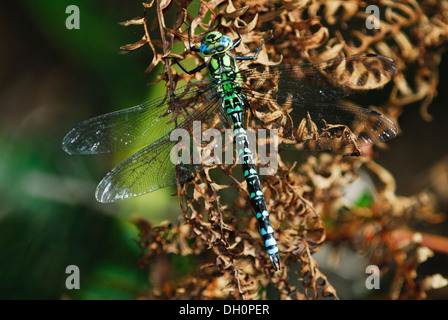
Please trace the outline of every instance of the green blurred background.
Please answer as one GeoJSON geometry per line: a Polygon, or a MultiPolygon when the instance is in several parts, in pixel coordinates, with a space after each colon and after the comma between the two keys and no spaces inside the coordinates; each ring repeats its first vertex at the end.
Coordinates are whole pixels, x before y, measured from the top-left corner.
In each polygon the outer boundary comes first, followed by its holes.
{"type": "Polygon", "coordinates": [[[163,82],[158,88],[147,86],[160,71],[156,70],[150,75],[143,74],[153,55],[147,47],[128,54],[120,54],[120,46],[140,40],[143,34],[142,26],[123,27],[117,23],[143,14],[142,1],[57,1],[1,1],[0,6],[0,257],[0,299],[57,299],[61,298],[84,299],[102,298],[125,299],[135,298],[143,293],[148,286],[148,270],[139,267],[140,251],[135,241],[139,237],[131,219],[142,216],[155,222],[167,219],[173,221],[178,213],[178,201],[172,198],[173,189],[168,188],[150,195],[111,205],[99,204],[94,197],[95,186],[108,171],[127,154],[97,156],[70,156],[62,151],[61,142],[64,135],[79,122],[98,115],[138,104],[164,92],[163,82]],[[75,265],[80,268],[81,290],[67,290],[65,285],[67,265],[75,265]],[[65,9],[74,3],[80,9],[80,29],[67,30],[65,22],[68,16],[65,9]]]}
{"type": "MultiPolygon", "coordinates": [[[[94,197],[95,186],[108,171],[127,154],[97,156],[69,156],[62,151],[61,142],[64,135],[78,122],[98,115],[132,106],[165,93],[163,83],[157,86],[147,86],[161,70],[157,69],[150,75],[142,74],[153,57],[148,46],[127,54],[120,54],[120,46],[140,40],[143,34],[141,26],[123,27],[117,23],[141,15],[143,11],[141,1],[41,0],[0,1],[0,268],[0,299],[132,299],[144,296],[150,284],[148,267],[139,267],[141,251],[134,241],[139,237],[132,218],[143,217],[155,223],[165,220],[175,221],[179,213],[178,201],[172,197],[174,189],[167,188],[145,196],[108,205],[97,203],[94,197]],[[66,268],[69,264],[79,266],[81,273],[81,290],[69,290],[65,288],[66,268]],[[65,25],[67,17],[66,7],[73,4],[80,8],[80,30],[68,30],[65,25]]],[[[435,120],[428,124],[420,118],[417,104],[410,106],[400,119],[404,134],[389,143],[390,150],[382,155],[381,163],[397,177],[397,193],[406,195],[418,191],[419,183],[432,165],[446,157],[448,92],[439,89],[439,95],[429,109],[435,120]]],[[[439,88],[446,86],[448,64],[444,59],[441,66],[441,82],[439,88]]],[[[447,258],[438,256],[434,266],[437,271],[446,270],[447,258]]],[[[446,224],[440,226],[436,233],[446,234],[446,224]]],[[[149,10],[149,21],[155,18],[149,10]]]]}

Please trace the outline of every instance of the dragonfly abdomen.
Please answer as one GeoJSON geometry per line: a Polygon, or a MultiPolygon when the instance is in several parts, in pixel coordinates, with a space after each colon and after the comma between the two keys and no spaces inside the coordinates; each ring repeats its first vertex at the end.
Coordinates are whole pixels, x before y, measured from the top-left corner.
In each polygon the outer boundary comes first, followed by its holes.
{"type": "Polygon", "coordinates": [[[254,163],[254,159],[249,147],[249,143],[247,134],[243,127],[235,127],[234,131],[235,135],[236,148],[242,165],[243,172],[247,185],[247,189],[250,196],[251,204],[255,211],[257,220],[260,227],[260,232],[266,248],[275,269],[280,265],[279,252],[276,240],[274,236],[274,231],[271,225],[264,195],[262,191],[259,178],[254,163]]]}
{"type": "Polygon", "coordinates": [[[274,236],[274,231],[269,219],[269,215],[264,195],[261,188],[259,177],[254,164],[254,159],[249,146],[249,142],[246,130],[243,128],[241,119],[242,115],[243,97],[240,95],[229,95],[224,97],[223,103],[226,111],[233,123],[234,127],[234,138],[236,145],[237,154],[242,165],[243,172],[247,185],[247,189],[250,196],[251,204],[255,211],[256,217],[260,227],[260,232],[266,248],[273,265],[276,270],[280,265],[279,251],[276,240],[274,236]]]}
{"type": "Polygon", "coordinates": [[[274,236],[274,231],[269,220],[269,215],[257,172],[255,167],[252,153],[249,147],[249,141],[246,131],[243,127],[242,122],[243,107],[247,101],[243,93],[240,92],[241,84],[241,80],[235,58],[227,54],[218,54],[211,57],[208,66],[210,77],[214,79],[214,88],[216,92],[222,99],[222,105],[233,124],[234,133],[238,157],[242,166],[245,179],[247,183],[247,187],[250,197],[251,204],[255,211],[257,220],[259,224],[261,235],[273,265],[276,270],[280,267],[280,260],[277,242],[274,236]]]}

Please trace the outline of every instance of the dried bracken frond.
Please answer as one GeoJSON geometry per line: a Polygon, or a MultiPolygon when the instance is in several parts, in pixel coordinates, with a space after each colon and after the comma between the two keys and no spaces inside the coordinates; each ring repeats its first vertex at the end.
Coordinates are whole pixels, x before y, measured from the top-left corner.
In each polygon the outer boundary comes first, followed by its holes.
{"type": "MultiPolygon", "coordinates": [[[[256,299],[269,297],[266,288],[271,283],[277,290],[277,297],[282,299],[337,298],[336,290],[320,270],[312,254],[319,250],[325,241],[337,245],[345,244],[365,254],[371,263],[379,266],[383,272],[393,269],[393,279],[390,291],[390,298],[425,298],[426,291],[446,284],[446,279],[437,274],[419,281],[416,269],[422,262],[431,257],[430,242],[410,227],[416,222],[440,223],[445,217],[435,211],[434,191],[427,189],[408,197],[396,196],[394,177],[372,159],[372,149],[353,145],[363,156],[357,158],[331,154],[309,155],[299,163],[288,164],[280,157],[277,174],[263,178],[263,190],[279,244],[284,269],[274,273],[263,247],[256,220],[253,215],[245,185],[233,176],[234,166],[209,167],[186,183],[177,187],[182,215],[178,221],[153,227],[143,220],[139,222],[141,236],[140,244],[145,250],[143,262],[161,261],[166,254],[194,257],[195,270],[184,278],[155,281],[151,298],[209,299],[213,298],[256,299]],[[361,171],[369,173],[377,182],[369,206],[356,206],[343,195],[358,180],[361,171]],[[210,178],[210,172],[221,172],[230,177],[231,185],[224,185],[210,178]],[[223,200],[224,195],[236,188],[240,196],[232,203],[223,200]]],[[[380,8],[379,29],[366,29],[366,21],[372,16],[365,11],[370,1],[298,0],[294,1],[250,0],[243,1],[221,0],[201,1],[196,13],[190,9],[191,1],[168,1],[146,1],[142,17],[129,20],[122,25],[142,25],[144,34],[139,42],[121,47],[130,52],[148,44],[154,56],[145,72],[151,72],[158,63],[165,63],[165,69],[159,80],[166,80],[168,90],[174,89],[179,81],[192,82],[192,75],[177,73],[171,66],[171,50],[176,42],[184,42],[187,57],[193,56],[188,50],[188,28],[183,27],[184,19],[191,24],[191,39],[193,44],[199,44],[205,31],[217,30],[236,36],[235,27],[241,35],[242,43],[235,49],[238,55],[249,55],[272,32],[275,40],[265,43],[257,61],[259,73],[278,63],[297,63],[322,61],[337,57],[363,53],[377,53],[393,58],[399,70],[391,82],[388,97],[374,107],[388,115],[399,124],[399,117],[410,103],[420,102],[422,118],[429,120],[428,106],[437,93],[439,63],[448,39],[448,1],[379,0],[374,3],[380,8]],[[168,10],[177,12],[169,27],[165,15],[168,10]],[[161,41],[153,40],[150,35],[159,32],[161,41]],[[417,71],[411,74],[407,71],[410,65],[417,71]],[[150,19],[148,11],[155,12],[156,17],[150,19]]],[[[377,82],[389,80],[375,78],[373,69],[382,66],[362,65],[338,65],[341,76],[336,82],[356,78],[368,89],[377,82]]],[[[268,105],[269,112],[254,107],[255,116],[268,124],[276,122],[278,129],[287,128],[289,110],[287,100],[284,105],[268,105]]],[[[295,137],[316,137],[312,118],[304,119],[295,137]]],[[[351,134],[336,123],[328,123],[328,136],[341,138],[351,134]]],[[[276,91],[276,82],[265,85],[264,95],[276,91]]],[[[249,116],[249,126],[256,128],[260,124],[249,116]]],[[[199,71],[194,77],[203,79],[199,71]]]]}

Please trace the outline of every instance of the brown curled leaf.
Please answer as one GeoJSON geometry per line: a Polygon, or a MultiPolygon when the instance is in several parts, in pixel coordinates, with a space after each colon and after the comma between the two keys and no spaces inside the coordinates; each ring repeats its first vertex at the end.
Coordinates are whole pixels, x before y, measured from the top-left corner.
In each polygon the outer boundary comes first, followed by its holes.
{"type": "Polygon", "coordinates": [[[146,44],[147,44],[148,40],[147,41],[146,36],[142,36],[144,37],[137,42],[132,44],[128,44],[120,47],[120,49],[124,50],[129,51],[135,50],[141,47],[146,44]]]}
{"type": "MultiPolygon", "coordinates": [[[[422,245],[438,248],[444,239],[432,238],[435,243],[410,237],[404,241],[396,241],[397,234],[405,228],[414,234],[413,226],[441,222],[443,217],[435,208],[443,182],[421,189],[407,196],[397,195],[395,177],[372,158],[382,155],[371,150],[360,157],[343,157],[341,153],[301,154],[288,163],[281,152],[277,157],[278,167],[274,174],[261,177],[262,186],[279,246],[283,270],[274,272],[265,251],[248,196],[245,182],[239,178],[237,165],[213,166],[195,175],[186,183],[177,185],[181,218],[154,227],[140,224],[140,246],[145,250],[141,261],[151,266],[154,276],[154,286],[150,291],[150,298],[189,299],[266,299],[268,286],[273,287],[281,299],[337,299],[337,288],[332,285],[313,256],[325,243],[336,258],[343,249],[363,253],[367,263],[380,266],[382,274],[389,270],[392,286],[384,294],[397,299],[420,299],[426,297],[426,291],[437,286],[437,277],[419,277],[421,261],[432,259],[422,245]],[[358,182],[364,180],[363,171],[377,183],[370,189],[368,204],[360,205],[347,197],[351,189],[360,190],[358,182]],[[186,259],[193,270],[185,277],[176,277],[175,272],[169,274],[170,258],[175,254],[186,259]]],[[[369,14],[365,12],[369,1],[253,0],[232,1],[226,0],[201,0],[199,8],[190,1],[166,1],[159,3],[161,24],[156,20],[148,21],[148,27],[139,17],[124,23],[142,25],[142,40],[124,47],[131,51],[149,45],[153,54],[148,57],[149,65],[146,72],[150,72],[166,57],[182,57],[171,52],[172,46],[178,42],[184,42],[184,53],[188,51],[188,33],[182,25],[184,18],[191,26],[192,45],[198,45],[207,31],[218,30],[236,37],[234,27],[241,32],[242,42],[234,51],[239,55],[251,55],[268,32],[272,31],[274,39],[265,43],[255,63],[268,70],[280,62],[295,64],[306,62],[325,61],[332,58],[364,53],[378,53],[394,59],[397,69],[395,77],[380,79],[375,71],[385,66],[366,63],[340,64],[328,67],[333,77],[329,82],[347,84],[347,89],[369,89],[385,85],[385,91],[377,91],[374,110],[381,110],[400,125],[400,116],[412,103],[420,103],[422,118],[430,120],[430,104],[437,93],[442,52],[448,41],[447,1],[381,0],[374,2],[381,9],[380,29],[367,29],[365,22],[369,14]],[[178,10],[175,21],[164,18],[168,4],[178,10]]],[[[252,128],[278,128],[281,138],[293,133],[305,140],[331,144],[342,137],[352,137],[355,133],[339,123],[327,123],[320,131],[314,121],[305,115],[302,119],[292,118],[293,101],[285,99],[284,104],[267,102],[264,110],[254,101],[249,101],[254,111],[247,114],[246,125],[252,128]],[[295,122],[296,132],[289,132],[288,123],[295,122]]],[[[172,71],[166,58],[167,67],[157,81],[166,80],[173,88],[182,80],[190,83],[192,76],[172,71]]],[[[274,81],[268,85],[259,78],[260,98],[277,93],[279,84],[274,81]]],[[[188,53],[183,57],[195,57],[197,66],[203,61],[198,53],[188,53]]],[[[249,63],[241,63],[241,69],[255,67],[249,63]]],[[[145,10],[154,5],[153,1],[143,4],[145,10]]],[[[194,78],[203,79],[204,75],[197,73],[194,78]]],[[[353,149],[363,149],[354,143],[353,149]]],[[[365,270],[359,271],[365,278],[365,270]]]]}
{"type": "Polygon", "coordinates": [[[140,17],[134,18],[123,22],[119,22],[119,24],[123,26],[136,25],[140,25],[145,23],[146,19],[145,15],[140,17]]]}

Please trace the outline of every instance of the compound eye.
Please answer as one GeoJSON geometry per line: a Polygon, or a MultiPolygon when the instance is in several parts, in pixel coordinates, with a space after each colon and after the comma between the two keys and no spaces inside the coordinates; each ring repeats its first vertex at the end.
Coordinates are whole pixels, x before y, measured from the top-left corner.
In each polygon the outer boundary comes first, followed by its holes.
{"type": "Polygon", "coordinates": [[[220,48],[222,47],[222,49],[217,50],[221,52],[227,50],[231,47],[233,43],[231,39],[227,36],[223,36],[220,42],[220,48]]]}
{"type": "Polygon", "coordinates": [[[200,48],[200,52],[205,55],[208,55],[209,53],[209,51],[208,53],[209,49],[208,45],[204,44],[201,44],[200,48]]]}
{"type": "Polygon", "coordinates": [[[231,39],[227,36],[223,36],[221,40],[221,44],[225,47],[229,46],[231,42],[231,39]]]}

